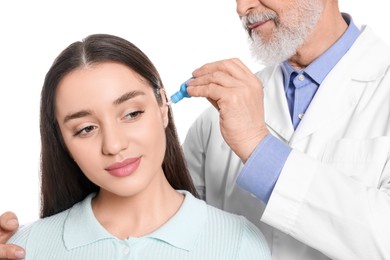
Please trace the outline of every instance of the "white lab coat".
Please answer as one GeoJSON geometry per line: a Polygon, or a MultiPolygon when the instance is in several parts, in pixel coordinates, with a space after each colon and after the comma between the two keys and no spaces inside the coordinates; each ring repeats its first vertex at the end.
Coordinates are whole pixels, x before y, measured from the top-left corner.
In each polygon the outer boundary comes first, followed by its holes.
{"type": "Polygon", "coordinates": [[[189,168],[197,188],[209,204],[231,212],[244,215],[262,230],[269,243],[274,259],[282,260],[357,259],[371,260],[390,259],[390,59],[390,49],[367,27],[362,27],[362,32],[351,48],[323,81],[298,127],[294,133],[283,87],[283,76],[279,66],[265,69],[257,74],[264,84],[265,114],[267,126],[272,134],[286,143],[293,149],[286,162],[267,205],[237,186],[235,182],[242,165],[239,159],[229,148],[220,134],[218,112],[213,108],[209,108],[198,118],[190,129],[183,145],[189,168]]]}

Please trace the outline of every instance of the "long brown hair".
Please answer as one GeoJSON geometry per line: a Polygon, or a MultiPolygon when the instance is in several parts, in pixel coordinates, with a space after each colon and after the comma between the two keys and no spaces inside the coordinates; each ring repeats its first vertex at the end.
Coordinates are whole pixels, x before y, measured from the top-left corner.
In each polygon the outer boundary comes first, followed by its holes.
{"type": "MultiPolygon", "coordinates": [[[[47,217],[69,208],[93,192],[97,192],[99,187],[87,179],[81,170],[71,157],[63,141],[55,115],[55,96],[57,88],[62,78],[74,70],[95,63],[114,61],[126,65],[145,79],[153,89],[158,103],[162,105],[162,97],[159,90],[163,85],[158,72],[147,56],[133,44],[126,40],[116,36],[104,34],[93,34],[81,41],[74,42],[61,52],[52,65],[46,75],[41,94],[40,119],[41,145],[41,217],[47,217]]],[[[168,181],[174,189],[187,190],[197,197],[197,193],[188,172],[172,115],[170,107],[168,113],[169,123],[165,130],[166,138],[166,151],[162,167],[168,181]]]]}

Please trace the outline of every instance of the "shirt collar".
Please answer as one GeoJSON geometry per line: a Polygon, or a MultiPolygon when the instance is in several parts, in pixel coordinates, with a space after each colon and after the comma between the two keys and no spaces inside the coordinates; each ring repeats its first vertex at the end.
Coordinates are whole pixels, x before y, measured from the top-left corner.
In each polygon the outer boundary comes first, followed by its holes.
{"type": "MultiPolygon", "coordinates": [[[[185,195],[185,199],[176,214],[166,223],[158,229],[145,237],[161,240],[174,246],[185,250],[190,251],[195,247],[195,243],[201,232],[202,228],[206,223],[207,213],[207,207],[204,201],[198,200],[190,193],[186,191],[177,191],[185,195]]],[[[69,250],[96,242],[100,240],[109,239],[119,240],[111,234],[98,222],[93,213],[91,205],[91,201],[95,194],[91,194],[81,202],[75,205],[70,209],[64,225],[64,232],[63,236],[65,245],[69,250]]]]}
{"type": "Polygon", "coordinates": [[[92,210],[91,202],[93,198],[96,194],[93,193],[88,196],[82,201],[76,204],[70,209],[67,217],[64,224],[64,232],[63,236],[65,245],[66,248],[70,250],[79,247],[87,245],[103,239],[110,239],[114,238],[97,220],[92,210]]]}
{"type": "MultiPolygon", "coordinates": [[[[358,37],[360,33],[360,31],[353,21],[351,16],[349,14],[343,13],[343,18],[348,23],[348,27],[344,34],[327,50],[307,67],[304,70],[305,74],[309,75],[316,83],[320,85],[324,79],[333,68],[350,48],[358,37]]],[[[284,77],[285,86],[288,86],[291,74],[295,71],[298,72],[287,62],[289,61],[284,61],[281,66],[284,77]]]]}
{"type": "Polygon", "coordinates": [[[207,221],[207,207],[204,201],[199,200],[195,198],[192,194],[186,191],[178,191],[186,196],[181,206],[176,214],[165,224],[157,230],[146,236],[159,239],[164,241],[176,247],[184,249],[188,251],[193,250],[195,243],[207,221]]]}

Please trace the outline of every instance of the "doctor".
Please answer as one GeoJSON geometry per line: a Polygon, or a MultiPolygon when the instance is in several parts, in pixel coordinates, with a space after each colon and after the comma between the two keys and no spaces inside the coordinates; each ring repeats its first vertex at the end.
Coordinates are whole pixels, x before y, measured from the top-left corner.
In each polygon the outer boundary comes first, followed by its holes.
{"type": "Polygon", "coordinates": [[[225,60],[207,64],[192,72],[195,79],[188,82],[190,95],[207,97],[214,106],[203,113],[190,129],[184,143],[184,149],[192,176],[199,192],[209,204],[243,215],[258,225],[267,237],[274,259],[286,260],[303,259],[390,259],[390,50],[368,26],[356,26],[350,15],[340,13],[337,0],[237,0],[237,11],[250,38],[252,55],[267,65],[264,69],[255,75],[237,59],[225,60]]]}

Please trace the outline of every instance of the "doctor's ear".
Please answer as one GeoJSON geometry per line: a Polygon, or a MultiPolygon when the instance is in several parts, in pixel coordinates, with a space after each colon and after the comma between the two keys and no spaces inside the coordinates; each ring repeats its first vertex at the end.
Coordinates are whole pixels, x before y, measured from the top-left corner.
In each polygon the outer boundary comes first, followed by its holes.
{"type": "Polygon", "coordinates": [[[159,88],[160,95],[162,100],[162,105],[160,107],[161,112],[164,126],[165,129],[168,125],[169,121],[168,112],[170,108],[169,107],[166,95],[164,88],[160,87],[162,88],[159,88]]]}

